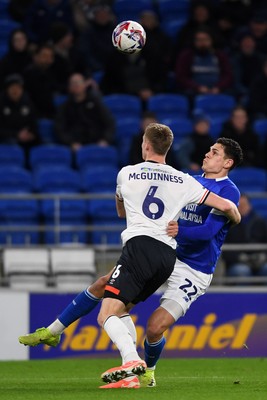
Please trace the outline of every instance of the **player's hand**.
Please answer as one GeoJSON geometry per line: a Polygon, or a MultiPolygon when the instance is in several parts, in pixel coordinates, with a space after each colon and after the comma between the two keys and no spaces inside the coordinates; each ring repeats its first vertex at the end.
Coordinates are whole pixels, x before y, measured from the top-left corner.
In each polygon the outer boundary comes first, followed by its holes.
{"type": "Polygon", "coordinates": [[[178,222],[176,221],[170,221],[168,224],[167,228],[167,232],[168,236],[172,237],[176,237],[178,233],[179,228],[178,227],[178,222]]]}

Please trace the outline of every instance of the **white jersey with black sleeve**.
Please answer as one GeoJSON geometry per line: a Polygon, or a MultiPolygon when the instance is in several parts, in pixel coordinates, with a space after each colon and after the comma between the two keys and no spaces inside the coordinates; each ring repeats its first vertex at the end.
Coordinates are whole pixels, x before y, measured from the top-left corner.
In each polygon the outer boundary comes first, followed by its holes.
{"type": "Polygon", "coordinates": [[[178,219],[179,214],[183,207],[189,203],[203,204],[210,191],[205,188],[191,176],[175,169],[168,165],[158,163],[151,161],[147,161],[134,165],[127,166],[121,169],[117,177],[117,185],[116,194],[119,199],[123,199],[126,212],[127,227],[121,234],[123,245],[130,239],[137,236],[149,236],[155,239],[163,242],[175,249],[176,247],[176,240],[168,236],[166,230],[169,221],[178,219]]]}

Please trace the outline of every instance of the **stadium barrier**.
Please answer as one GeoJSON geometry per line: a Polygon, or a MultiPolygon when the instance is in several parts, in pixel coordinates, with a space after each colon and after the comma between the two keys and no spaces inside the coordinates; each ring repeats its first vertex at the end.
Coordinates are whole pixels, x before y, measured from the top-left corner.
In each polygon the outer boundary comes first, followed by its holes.
{"type": "MultiPolygon", "coordinates": [[[[167,341],[164,352],[164,357],[260,357],[267,357],[266,325],[267,321],[267,288],[214,288],[196,301],[186,315],[166,332],[167,341]]],[[[3,289],[0,292],[0,313],[1,317],[0,360],[17,360],[77,357],[95,357],[118,356],[118,352],[104,331],[98,327],[96,320],[99,306],[89,315],[77,321],[65,330],[58,347],[54,348],[42,345],[30,348],[18,344],[18,336],[42,326],[47,326],[73,298],[72,294],[11,292],[3,289]]],[[[160,294],[155,294],[144,303],[136,306],[132,313],[136,325],[138,349],[142,355],[146,323],[149,315],[159,306],[160,294]]]]}

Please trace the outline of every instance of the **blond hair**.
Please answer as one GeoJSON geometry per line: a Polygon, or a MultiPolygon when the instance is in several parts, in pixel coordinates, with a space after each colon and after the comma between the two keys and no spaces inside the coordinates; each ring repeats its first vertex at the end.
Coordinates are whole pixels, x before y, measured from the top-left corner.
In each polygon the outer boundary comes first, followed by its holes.
{"type": "Polygon", "coordinates": [[[147,127],[144,134],[144,138],[150,143],[155,153],[159,155],[166,155],[172,144],[173,140],[173,133],[171,129],[167,126],[162,124],[156,123],[150,123],[147,127]]]}

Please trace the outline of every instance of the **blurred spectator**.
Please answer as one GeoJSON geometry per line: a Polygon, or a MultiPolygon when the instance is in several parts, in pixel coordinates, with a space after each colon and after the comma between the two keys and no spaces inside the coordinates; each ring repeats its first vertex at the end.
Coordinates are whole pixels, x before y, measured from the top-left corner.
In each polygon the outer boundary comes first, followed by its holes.
{"type": "Polygon", "coordinates": [[[255,76],[253,80],[250,88],[249,99],[250,99],[249,104],[249,110],[252,114],[254,118],[259,118],[267,116],[267,61],[265,61],[262,69],[262,73],[257,76],[255,76]]]}
{"type": "Polygon", "coordinates": [[[30,6],[31,6],[34,0],[10,0],[9,3],[9,13],[13,20],[20,22],[23,22],[30,6]]]}
{"type": "Polygon", "coordinates": [[[50,38],[53,44],[54,54],[54,60],[53,69],[55,73],[56,77],[57,85],[57,89],[59,92],[66,93],[68,84],[68,80],[71,74],[75,72],[79,72],[85,75],[88,75],[89,71],[87,67],[85,59],[75,43],[73,35],[71,31],[66,24],[62,23],[58,23],[54,25],[50,35],[50,38]]]}
{"type": "Polygon", "coordinates": [[[38,48],[34,54],[33,59],[33,63],[26,69],[24,74],[25,80],[25,86],[31,97],[34,103],[39,117],[45,118],[49,118],[53,117],[55,111],[53,101],[53,95],[57,88],[57,85],[55,71],[53,70],[54,60],[54,53],[53,48],[47,45],[43,45],[38,48]]]}
{"type": "Polygon", "coordinates": [[[83,75],[76,73],[70,77],[69,84],[69,98],[58,110],[55,123],[55,131],[60,143],[71,146],[74,151],[78,150],[82,145],[95,143],[101,145],[108,145],[113,141],[114,129],[114,121],[112,116],[108,109],[104,106],[100,96],[89,86],[90,82],[86,81],[83,75]]]}
{"type": "MultiPolygon", "coordinates": [[[[156,116],[153,112],[147,111],[143,114],[140,125],[140,132],[135,136],[133,138],[130,150],[129,159],[129,163],[131,164],[135,164],[143,162],[141,146],[142,144],[144,132],[147,126],[151,123],[153,123],[158,122],[156,116]]],[[[172,147],[168,152],[166,160],[167,164],[168,164],[176,168],[177,164],[174,153],[172,147]]]]}
{"type": "Polygon", "coordinates": [[[217,19],[217,24],[219,33],[218,40],[218,47],[220,47],[227,51],[229,55],[235,43],[234,39],[235,39],[237,27],[231,16],[226,13],[222,12],[218,14],[217,19]]]}
{"type": "Polygon", "coordinates": [[[104,4],[102,5],[95,6],[92,13],[93,17],[87,29],[81,36],[80,44],[81,50],[85,57],[87,62],[88,66],[92,72],[103,70],[105,66],[109,56],[113,48],[111,38],[113,30],[115,26],[114,19],[116,18],[112,12],[110,7],[104,4]]]}
{"type": "Polygon", "coordinates": [[[146,61],[144,59],[141,52],[133,54],[124,54],[114,49],[111,54],[108,60],[101,84],[101,88],[105,94],[120,93],[125,93],[138,96],[145,101],[154,94],[152,87],[156,82],[151,83],[148,74],[146,61]]]}
{"type": "Polygon", "coordinates": [[[10,144],[18,144],[23,147],[26,152],[33,146],[38,144],[39,140],[37,132],[37,123],[36,116],[33,105],[27,93],[25,93],[24,88],[23,80],[21,76],[17,74],[13,74],[8,76],[5,81],[5,90],[1,93],[0,100],[0,142],[10,144]]]}
{"type": "Polygon", "coordinates": [[[172,47],[170,40],[162,30],[160,27],[159,21],[157,15],[152,11],[143,11],[140,18],[140,22],[146,32],[146,43],[142,51],[142,56],[146,62],[146,69],[150,84],[150,86],[154,92],[162,92],[166,91],[167,76],[170,64],[172,47]]]}
{"type": "MultiPolygon", "coordinates": [[[[240,224],[230,229],[226,239],[226,243],[240,243],[244,244],[253,243],[267,243],[267,222],[255,212],[247,196],[243,194],[240,198],[239,209],[242,218],[240,224]]],[[[242,276],[267,276],[267,252],[263,251],[259,252],[242,250],[244,251],[228,251],[223,253],[223,258],[226,263],[226,275],[231,277],[242,276]]]]}
{"type": "Polygon", "coordinates": [[[213,46],[213,40],[211,35],[207,29],[201,29],[195,33],[193,49],[184,50],[178,57],[176,67],[176,78],[178,85],[178,87],[188,94],[206,94],[210,93],[215,94],[225,91],[230,88],[232,81],[232,72],[229,60],[227,54],[221,50],[215,50],[213,46]]]}
{"type": "Polygon", "coordinates": [[[251,19],[249,25],[244,28],[240,29],[239,33],[237,35],[237,39],[241,37],[245,34],[250,34],[254,39],[256,43],[256,49],[260,52],[266,54],[267,54],[267,12],[262,12],[264,13],[256,13],[251,19]]]}
{"type": "Polygon", "coordinates": [[[231,20],[236,27],[246,25],[248,22],[251,15],[251,8],[250,1],[238,0],[223,0],[222,2],[221,0],[218,9],[219,15],[227,15],[231,20]]]}
{"type": "Polygon", "coordinates": [[[28,10],[25,19],[24,23],[24,27],[29,37],[30,41],[35,43],[40,44],[48,40],[50,31],[53,24],[59,22],[63,22],[68,25],[71,30],[74,31],[74,24],[73,20],[72,11],[68,0],[34,0],[33,4],[28,10]]]}
{"type": "Polygon", "coordinates": [[[0,82],[2,83],[5,77],[8,75],[16,73],[23,75],[25,69],[31,62],[31,56],[28,51],[28,39],[24,31],[20,29],[16,29],[11,33],[9,41],[9,49],[6,55],[1,59],[0,64],[0,82]]]}
{"type": "Polygon", "coordinates": [[[251,35],[246,35],[241,38],[238,50],[233,58],[233,67],[235,79],[234,78],[235,85],[235,89],[237,96],[243,98],[247,96],[249,92],[249,89],[254,78],[258,76],[261,73],[263,64],[266,57],[261,53],[256,50],[256,43],[254,39],[251,35]]]}
{"type": "Polygon", "coordinates": [[[71,5],[72,7],[75,24],[75,25],[79,32],[84,32],[88,27],[91,21],[94,17],[93,15],[94,13],[94,8],[99,5],[106,5],[112,7],[114,0],[70,0],[71,5]]]}
{"type": "Polygon", "coordinates": [[[199,115],[195,117],[194,124],[193,132],[189,136],[185,138],[178,150],[176,154],[179,164],[182,169],[189,170],[196,172],[200,170],[206,153],[210,147],[214,144],[214,139],[210,136],[209,132],[210,128],[210,123],[208,118],[204,115],[199,115]]]}
{"type": "Polygon", "coordinates": [[[243,152],[243,166],[260,166],[261,162],[259,154],[260,154],[259,140],[257,134],[252,130],[246,110],[242,106],[238,106],[233,109],[230,120],[225,122],[220,136],[232,139],[238,142],[242,148],[243,152]]]}
{"type": "Polygon", "coordinates": [[[183,48],[191,48],[194,42],[194,38],[196,33],[199,29],[205,28],[210,30],[211,34],[218,39],[218,30],[216,22],[213,17],[211,8],[207,1],[197,1],[193,3],[191,9],[191,14],[188,21],[187,21],[182,29],[178,33],[175,46],[176,50],[176,56],[183,48]]]}

